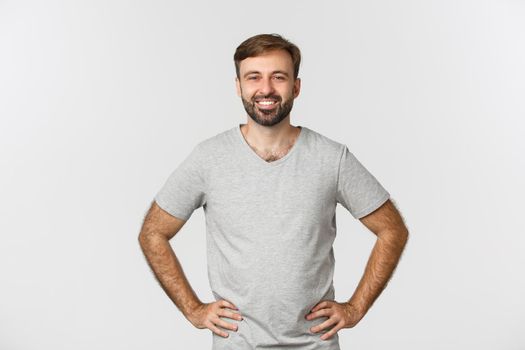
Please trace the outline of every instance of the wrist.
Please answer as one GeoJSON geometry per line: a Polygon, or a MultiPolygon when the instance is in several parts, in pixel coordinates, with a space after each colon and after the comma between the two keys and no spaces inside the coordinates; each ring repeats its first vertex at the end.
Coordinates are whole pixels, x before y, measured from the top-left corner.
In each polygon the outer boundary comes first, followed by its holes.
{"type": "Polygon", "coordinates": [[[203,305],[203,304],[200,300],[196,300],[189,303],[183,308],[181,308],[181,312],[187,317],[190,317],[199,307],[203,305]]]}
{"type": "Polygon", "coordinates": [[[367,310],[366,306],[358,303],[352,300],[346,301],[347,307],[350,311],[350,312],[363,316],[367,311],[367,310]]]}
{"type": "Polygon", "coordinates": [[[202,307],[203,303],[199,301],[197,301],[186,307],[183,311],[181,310],[184,315],[189,321],[193,323],[193,321],[192,321],[194,317],[200,308],[202,307]]]}

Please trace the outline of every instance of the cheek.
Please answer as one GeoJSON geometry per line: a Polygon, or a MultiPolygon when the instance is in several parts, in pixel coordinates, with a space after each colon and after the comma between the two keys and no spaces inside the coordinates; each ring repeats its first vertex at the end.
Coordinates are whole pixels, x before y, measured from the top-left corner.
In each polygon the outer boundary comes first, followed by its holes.
{"type": "Polygon", "coordinates": [[[251,101],[254,96],[255,92],[253,91],[255,90],[245,87],[241,90],[241,94],[244,99],[251,101]]]}

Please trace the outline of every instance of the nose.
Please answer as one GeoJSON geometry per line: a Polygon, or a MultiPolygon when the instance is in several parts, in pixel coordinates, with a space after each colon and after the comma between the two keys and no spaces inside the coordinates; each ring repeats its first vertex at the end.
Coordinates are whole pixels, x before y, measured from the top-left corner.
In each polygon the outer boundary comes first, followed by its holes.
{"type": "Polygon", "coordinates": [[[261,79],[260,91],[261,95],[267,96],[268,95],[274,92],[275,92],[272,82],[271,77],[269,78],[265,78],[261,79]]]}

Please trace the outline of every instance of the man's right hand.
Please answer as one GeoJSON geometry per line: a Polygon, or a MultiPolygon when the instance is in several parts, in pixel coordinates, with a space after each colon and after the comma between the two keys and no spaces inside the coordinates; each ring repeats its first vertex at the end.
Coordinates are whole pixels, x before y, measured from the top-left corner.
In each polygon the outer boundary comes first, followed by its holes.
{"type": "Polygon", "coordinates": [[[195,327],[200,329],[207,328],[218,335],[226,338],[230,335],[226,332],[221,330],[217,326],[235,331],[237,331],[238,325],[227,322],[220,318],[220,316],[236,320],[242,320],[240,313],[232,311],[229,309],[238,310],[236,306],[225,300],[219,300],[211,303],[201,303],[189,314],[187,318],[195,327]]]}

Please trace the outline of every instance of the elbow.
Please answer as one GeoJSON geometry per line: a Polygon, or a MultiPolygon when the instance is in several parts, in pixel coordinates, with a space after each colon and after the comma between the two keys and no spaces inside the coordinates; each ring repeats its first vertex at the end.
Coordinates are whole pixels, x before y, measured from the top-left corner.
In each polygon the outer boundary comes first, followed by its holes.
{"type": "Polygon", "coordinates": [[[138,241],[141,246],[144,246],[149,243],[153,239],[157,236],[154,232],[149,231],[145,230],[143,230],[139,233],[138,237],[138,241]]]}
{"type": "Polygon", "coordinates": [[[138,236],[138,241],[140,246],[144,246],[145,242],[146,244],[147,239],[147,235],[143,232],[141,231],[138,236]]]}
{"type": "Polygon", "coordinates": [[[152,243],[153,242],[165,241],[169,241],[171,237],[166,237],[165,235],[160,232],[156,230],[143,230],[139,233],[138,237],[138,241],[141,246],[144,246],[152,243]]]}
{"type": "Polygon", "coordinates": [[[407,244],[409,237],[409,233],[408,229],[404,228],[404,229],[400,231],[399,236],[400,241],[402,242],[403,246],[407,244]]]}

